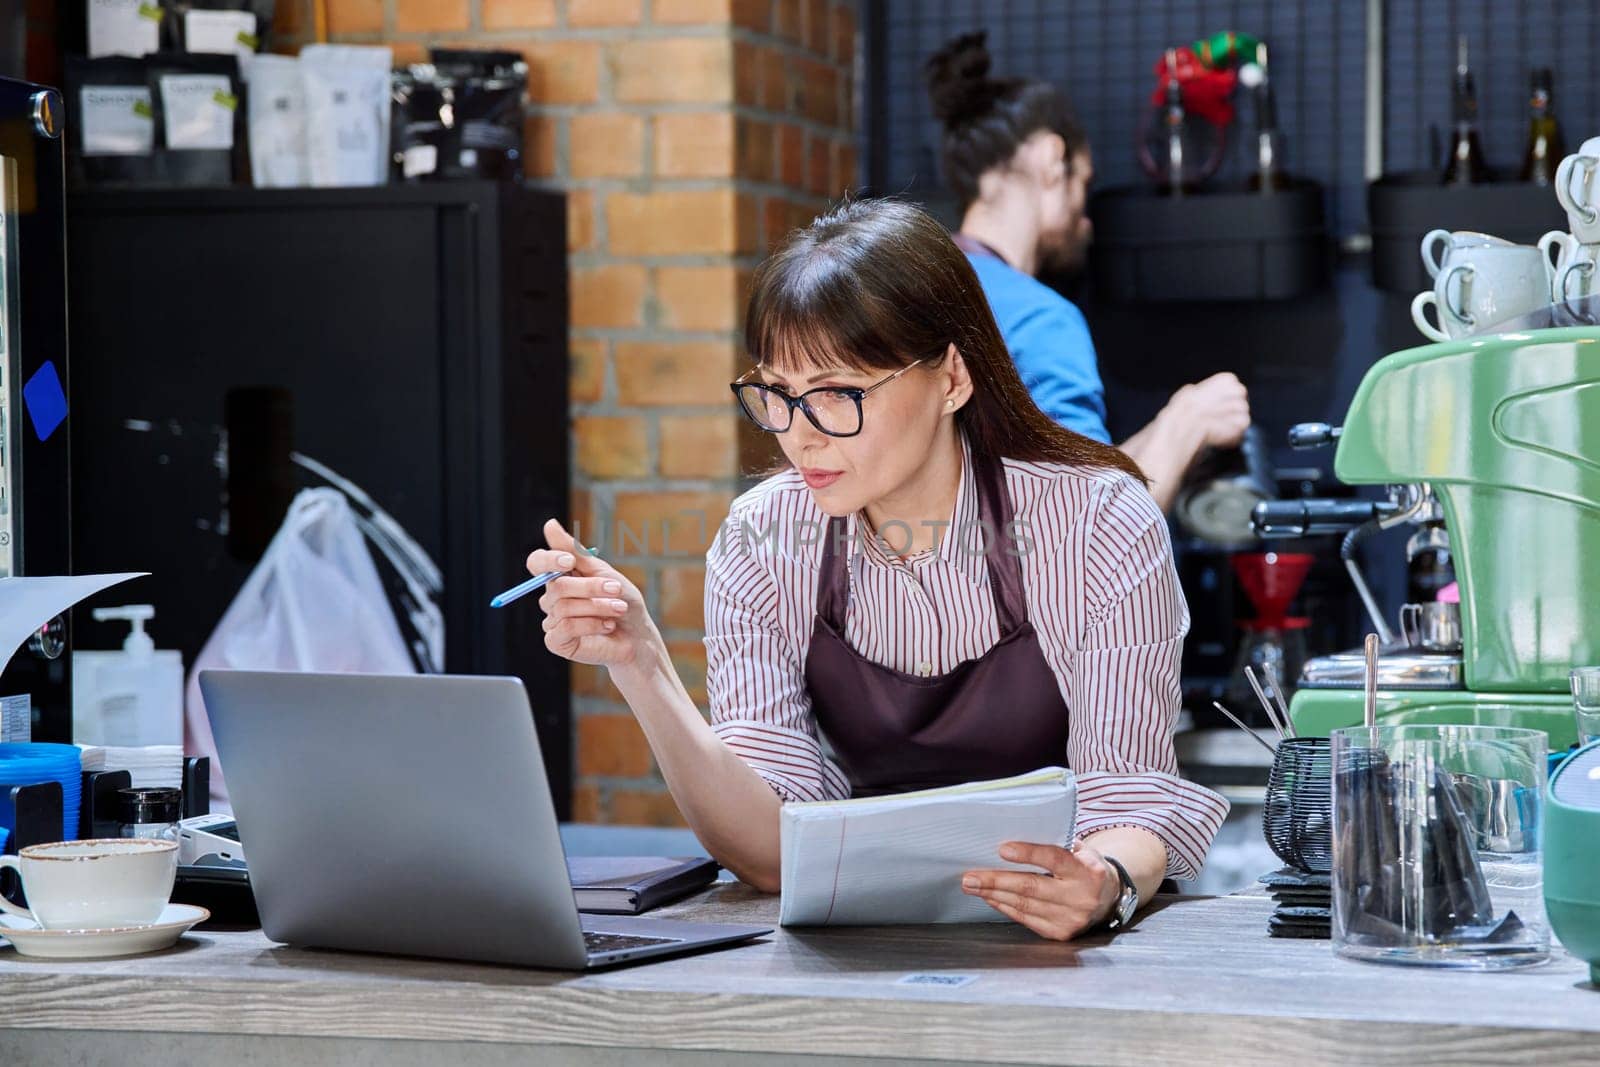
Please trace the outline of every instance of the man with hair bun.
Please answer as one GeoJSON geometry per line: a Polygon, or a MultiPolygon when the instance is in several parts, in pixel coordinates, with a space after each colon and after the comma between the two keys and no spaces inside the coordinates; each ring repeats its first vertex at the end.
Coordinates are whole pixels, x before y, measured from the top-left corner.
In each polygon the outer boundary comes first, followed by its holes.
{"type": "MultiPolygon", "coordinates": [[[[964,214],[955,240],[970,258],[1018,370],[1037,406],[1062,426],[1109,445],[1105,401],[1095,350],[1083,315],[1072,303],[1034,277],[1040,271],[1080,265],[1093,232],[1085,208],[1094,163],[1086,135],[1058,88],[1040,80],[992,77],[984,32],[955,37],[927,62],[926,73],[935,115],[944,126],[942,162],[945,179],[960,200],[964,214]]],[[[1177,390],[1154,420],[1119,445],[1146,472],[1151,495],[1168,512],[1190,466],[1205,449],[1236,447],[1251,422],[1247,392],[1235,374],[1223,372],[1177,390]]]]}

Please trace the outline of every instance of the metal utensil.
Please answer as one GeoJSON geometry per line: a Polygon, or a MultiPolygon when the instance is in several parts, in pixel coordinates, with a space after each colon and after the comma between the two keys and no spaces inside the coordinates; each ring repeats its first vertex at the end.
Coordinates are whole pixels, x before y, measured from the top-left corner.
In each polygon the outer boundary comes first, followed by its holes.
{"type": "Polygon", "coordinates": [[[1377,669],[1379,648],[1378,634],[1370,633],[1366,636],[1364,648],[1365,662],[1365,676],[1364,725],[1370,730],[1376,726],[1377,669]]]}
{"type": "Polygon", "coordinates": [[[1276,749],[1262,738],[1233,713],[1216,701],[1212,701],[1213,706],[1265,749],[1276,757],[1276,749]]]}
{"type": "Polygon", "coordinates": [[[1279,723],[1275,710],[1255,675],[1252,667],[1245,665],[1244,672],[1248,682],[1261,705],[1271,725],[1281,740],[1284,735],[1284,729],[1279,723]]]}
{"type": "Polygon", "coordinates": [[[1263,669],[1266,673],[1271,692],[1277,703],[1286,735],[1291,738],[1298,737],[1289,714],[1289,707],[1283,694],[1283,688],[1281,680],[1278,675],[1276,667],[1269,663],[1264,665],[1263,669]]]}
{"type": "Polygon", "coordinates": [[[1443,653],[1460,652],[1462,645],[1460,607],[1458,603],[1428,602],[1403,604],[1400,611],[1401,635],[1409,647],[1443,653]]]}

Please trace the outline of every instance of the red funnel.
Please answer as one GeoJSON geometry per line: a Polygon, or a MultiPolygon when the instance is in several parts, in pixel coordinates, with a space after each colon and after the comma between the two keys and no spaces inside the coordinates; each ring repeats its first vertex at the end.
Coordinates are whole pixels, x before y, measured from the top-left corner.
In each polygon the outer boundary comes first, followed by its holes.
{"type": "Polygon", "coordinates": [[[1245,623],[1251,629],[1285,628],[1296,629],[1310,625],[1307,619],[1286,617],[1287,610],[1300,588],[1315,558],[1311,553],[1236,553],[1232,558],[1234,570],[1256,612],[1256,618],[1245,623]]]}

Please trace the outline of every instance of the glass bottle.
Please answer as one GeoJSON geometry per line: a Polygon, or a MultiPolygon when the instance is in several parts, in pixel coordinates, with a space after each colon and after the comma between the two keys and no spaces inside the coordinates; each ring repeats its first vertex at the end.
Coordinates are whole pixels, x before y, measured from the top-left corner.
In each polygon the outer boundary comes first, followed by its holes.
{"type": "Polygon", "coordinates": [[[146,788],[128,788],[119,790],[122,823],[121,836],[125,838],[149,838],[177,841],[182,795],[180,789],[150,787],[146,788]]]}
{"type": "Polygon", "coordinates": [[[1552,97],[1553,76],[1550,68],[1539,68],[1532,72],[1530,80],[1530,119],[1527,145],[1520,179],[1546,187],[1552,183],[1555,170],[1566,153],[1563,135],[1553,110],[1552,97]]]}
{"type": "Polygon", "coordinates": [[[1267,45],[1257,43],[1255,63],[1258,73],[1252,76],[1260,80],[1254,85],[1252,94],[1254,105],[1256,128],[1256,165],[1248,180],[1248,186],[1253,191],[1268,193],[1285,188],[1288,183],[1282,171],[1282,137],[1277,125],[1275,105],[1268,66],[1267,45]]]}
{"type": "Polygon", "coordinates": [[[1452,90],[1453,128],[1450,150],[1442,180],[1444,185],[1462,185],[1488,181],[1488,169],[1484,159],[1478,132],[1478,110],[1474,80],[1468,62],[1467,36],[1463,35],[1458,40],[1456,72],[1452,90]]]}
{"type": "Polygon", "coordinates": [[[1176,51],[1168,50],[1166,58],[1169,75],[1162,118],[1162,154],[1158,159],[1162,172],[1162,189],[1171,195],[1182,196],[1186,191],[1185,184],[1186,143],[1189,139],[1188,122],[1182,99],[1182,87],[1177,75],[1176,51]]]}

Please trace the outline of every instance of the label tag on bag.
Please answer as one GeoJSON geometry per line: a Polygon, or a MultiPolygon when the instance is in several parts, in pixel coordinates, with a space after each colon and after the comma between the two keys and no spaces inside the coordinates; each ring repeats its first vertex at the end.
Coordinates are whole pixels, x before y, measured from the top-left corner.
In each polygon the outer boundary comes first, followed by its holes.
{"type": "Polygon", "coordinates": [[[232,54],[253,53],[257,43],[257,22],[254,13],[244,11],[189,10],[184,16],[184,38],[186,50],[191,53],[232,54]]]}
{"type": "Polygon", "coordinates": [[[157,51],[159,47],[159,23],[163,14],[162,8],[144,0],[87,0],[87,45],[90,58],[118,55],[138,57],[157,51]]]}
{"type": "Polygon", "coordinates": [[[403,174],[408,178],[434,173],[437,169],[437,146],[424,144],[408,146],[403,153],[403,174]]]}
{"type": "Polygon", "coordinates": [[[153,149],[154,129],[150,90],[143,86],[87,86],[80,92],[80,119],[84,156],[149,155],[153,149]]]}
{"type": "Polygon", "coordinates": [[[236,105],[231,79],[225,75],[199,74],[164,75],[160,78],[166,142],[166,147],[173,149],[226,150],[233,148],[233,109],[236,105]],[[223,103],[223,99],[234,102],[233,106],[223,103]]]}
{"type": "Polygon", "coordinates": [[[30,696],[25,694],[0,697],[0,742],[11,743],[26,743],[31,741],[31,729],[32,721],[30,696]]]}

